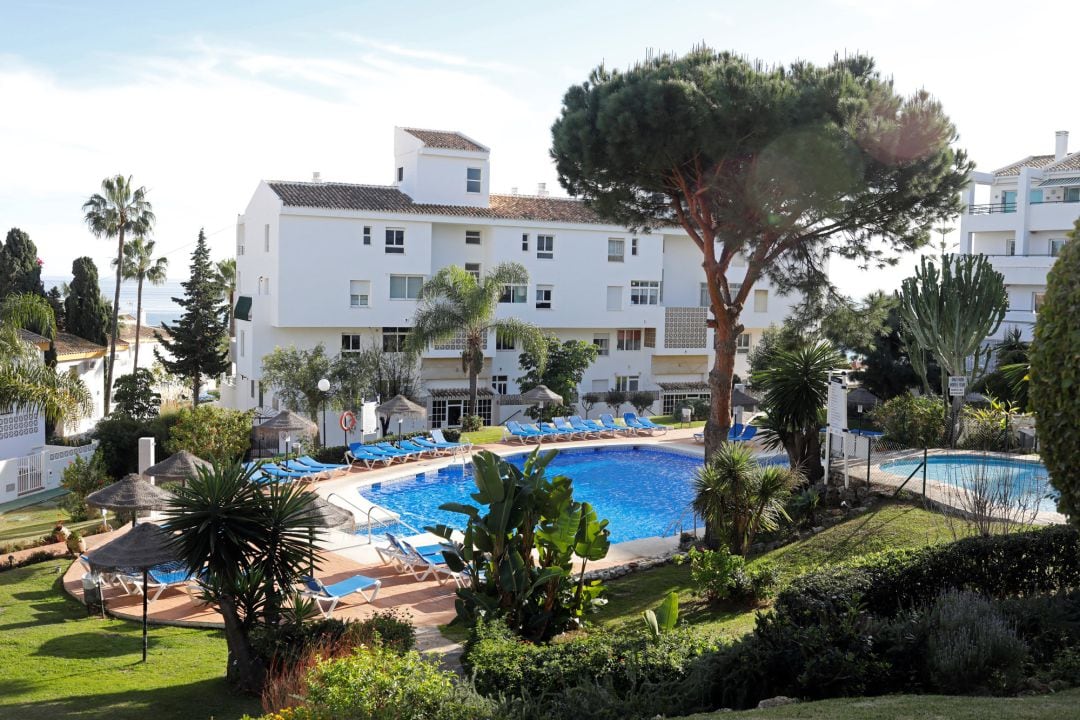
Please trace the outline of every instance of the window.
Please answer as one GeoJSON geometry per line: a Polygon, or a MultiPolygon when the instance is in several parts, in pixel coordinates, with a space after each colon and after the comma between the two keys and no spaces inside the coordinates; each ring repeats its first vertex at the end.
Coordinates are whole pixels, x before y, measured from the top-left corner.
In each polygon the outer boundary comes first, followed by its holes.
{"type": "Polygon", "coordinates": [[[406,327],[382,327],[382,348],[384,352],[400,352],[404,351],[406,341],[410,328],[406,327]]]}
{"type": "Polygon", "coordinates": [[[601,334],[594,334],[593,340],[593,344],[597,347],[599,356],[608,356],[610,353],[610,335],[606,333],[601,334]]]}
{"type": "Polygon", "coordinates": [[[470,245],[481,245],[481,235],[480,231],[470,230],[465,231],[465,244],[470,245]]]}
{"type": "Polygon", "coordinates": [[[737,337],[736,344],[736,353],[748,353],[750,349],[751,337],[750,333],[742,333],[737,337]]]}
{"type": "Polygon", "coordinates": [[[397,169],[397,182],[402,182],[403,180],[404,170],[403,166],[399,166],[397,169]]]}
{"type": "Polygon", "coordinates": [[[623,262],[625,255],[625,242],[623,239],[615,238],[608,238],[608,262],[623,262]]]}
{"type": "Polygon", "coordinates": [[[500,303],[522,304],[526,303],[527,297],[527,286],[523,284],[505,285],[499,300],[500,303]]]}
{"type": "Polygon", "coordinates": [[[1015,191],[1008,190],[1002,192],[1002,212],[1007,213],[1016,212],[1017,202],[1017,192],[1015,191]]]}
{"type": "Polygon", "coordinates": [[[236,255],[240,256],[244,255],[245,245],[245,233],[243,224],[238,224],[236,230],[236,244],[237,248],[236,255]]]}
{"type": "Polygon", "coordinates": [[[346,353],[361,352],[362,335],[358,334],[349,334],[343,333],[341,336],[341,352],[346,353]]]}
{"type": "Polygon", "coordinates": [[[411,299],[417,299],[423,282],[423,276],[417,275],[390,275],[390,299],[394,300],[411,299]]]}
{"type": "Polygon", "coordinates": [[[1016,244],[1015,239],[1007,239],[1005,245],[1005,256],[1014,256],[1016,244]]]}
{"type": "Polygon", "coordinates": [[[639,391],[640,377],[635,375],[633,376],[615,376],[615,389],[624,392],[634,392],[639,391]]]}
{"type": "Polygon", "coordinates": [[[265,223],[264,228],[264,251],[269,253],[270,249],[270,225],[265,223]]]}
{"type": "Polygon", "coordinates": [[[385,252],[388,254],[404,254],[404,229],[398,228],[387,228],[385,232],[385,252]]]}
{"type": "Polygon", "coordinates": [[[734,299],[742,289],[742,282],[728,282],[728,287],[731,298],[734,299]]]}
{"type": "Polygon", "coordinates": [[[371,245],[371,239],[372,235],[371,230],[371,226],[363,226],[363,235],[362,233],[363,244],[369,246],[371,245]]]}
{"type": "Polygon", "coordinates": [[[496,333],[496,351],[512,351],[516,350],[516,343],[515,339],[502,333],[497,330],[496,333]]]}
{"type": "Polygon", "coordinates": [[[472,275],[477,282],[479,282],[481,273],[481,263],[465,263],[464,268],[468,273],[472,275]]]}
{"type": "Polygon", "coordinates": [[[1080,202],[1080,187],[1070,187],[1064,189],[1064,202],[1071,203],[1080,202]]]}
{"type": "Polygon", "coordinates": [[[631,281],[630,290],[630,305],[659,305],[660,281],[636,281],[631,281]]]}
{"type": "Polygon", "coordinates": [[[529,248],[529,233],[522,233],[522,251],[528,252],[529,248]]]}
{"type": "Polygon", "coordinates": [[[620,351],[636,351],[641,349],[642,345],[642,330],[638,329],[634,330],[621,330],[617,331],[617,342],[616,349],[620,351]]]}
{"type": "Polygon", "coordinates": [[[708,284],[704,282],[699,284],[699,307],[710,307],[711,305],[708,288],[708,284]]]}
{"type": "Polygon", "coordinates": [[[1032,292],[1032,304],[1033,312],[1037,313],[1040,311],[1044,301],[1045,296],[1045,292],[1032,292]]]}
{"type": "Polygon", "coordinates": [[[246,347],[246,335],[245,331],[241,328],[239,339],[239,356],[244,358],[246,347]]]}
{"type": "Polygon", "coordinates": [[[768,290],[754,290],[754,312],[767,312],[768,308],[768,290]]]}
{"type": "Polygon", "coordinates": [[[552,305],[552,298],[553,286],[549,285],[537,285],[536,290],[536,300],[535,307],[538,309],[551,309],[552,305]]]}
{"type": "Polygon", "coordinates": [[[1049,253],[1051,257],[1058,257],[1065,246],[1066,240],[1064,239],[1051,239],[1049,245],[1049,253]]]}
{"type": "Polygon", "coordinates": [[[656,348],[656,328],[645,328],[644,330],[643,343],[645,348],[656,348]]]}
{"type": "Polygon", "coordinates": [[[350,307],[356,308],[369,306],[370,282],[365,280],[350,280],[350,307]]]}
{"type": "MultiPolygon", "coordinates": [[[[464,414],[468,399],[462,398],[458,399],[432,399],[430,419],[432,427],[458,427],[464,414]]],[[[476,412],[483,420],[485,425],[491,425],[491,408],[492,402],[490,397],[482,397],[477,400],[476,412]]]]}
{"type": "Polygon", "coordinates": [[[1043,189],[1029,189],[1029,202],[1031,203],[1038,204],[1043,202],[1043,189]]]}
{"type": "Polygon", "coordinates": [[[256,383],[257,388],[258,400],[258,406],[263,408],[264,404],[264,390],[261,381],[256,383]]]}
{"type": "Polygon", "coordinates": [[[622,308],[622,298],[623,286],[607,286],[607,311],[620,311],[622,308]]]}
{"type": "Polygon", "coordinates": [[[498,395],[504,395],[508,394],[508,375],[493,375],[491,382],[492,390],[498,395]]]}
{"type": "Polygon", "coordinates": [[[609,389],[609,381],[606,379],[595,379],[591,381],[591,392],[596,393],[606,393],[609,389]]]}
{"type": "Polygon", "coordinates": [[[666,392],[662,394],[662,413],[666,415],[674,415],[678,405],[684,402],[691,402],[695,400],[704,400],[708,401],[711,393],[705,392],[666,392]]]}
{"type": "Polygon", "coordinates": [[[469,193],[481,193],[481,184],[482,168],[467,168],[466,175],[466,191],[469,193]]]}
{"type": "Polygon", "coordinates": [[[554,236],[550,235],[537,235],[536,241],[537,249],[537,259],[553,259],[553,248],[554,236]]]}
{"type": "Polygon", "coordinates": [[[631,241],[631,256],[638,256],[638,238],[634,237],[631,241]]]}
{"type": "Polygon", "coordinates": [[[250,391],[249,389],[249,394],[251,398],[255,398],[255,380],[250,380],[249,383],[250,391]]]}

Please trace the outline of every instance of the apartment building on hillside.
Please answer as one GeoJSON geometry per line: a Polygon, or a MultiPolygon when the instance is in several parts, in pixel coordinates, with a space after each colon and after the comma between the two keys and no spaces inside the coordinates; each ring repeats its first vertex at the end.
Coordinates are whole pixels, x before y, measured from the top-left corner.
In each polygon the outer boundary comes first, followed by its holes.
{"type": "MultiPolygon", "coordinates": [[[[262,358],[278,346],[312,347],[322,341],[331,353],[357,351],[375,343],[386,352],[399,351],[411,324],[421,283],[442,267],[456,264],[479,275],[500,262],[519,262],[528,269],[529,284],[506,288],[497,312],[530,321],[563,339],[578,339],[597,344],[601,355],[584,376],[580,391],[647,390],[656,392],[655,410],[669,411],[680,398],[707,396],[707,374],[712,357],[700,253],[681,228],[637,235],[603,221],[580,201],[546,195],[492,194],[489,149],[461,133],[395,128],[393,185],[383,186],[323,182],[260,182],[237,226],[237,319],[233,350],[235,376],[222,390],[223,404],[244,409],[277,407],[271,391],[260,384],[262,358]]],[[[422,355],[422,387],[431,426],[455,426],[464,409],[468,381],[461,368],[460,342],[451,341],[431,348],[422,355]]],[[[518,410],[518,349],[490,336],[486,347],[479,412],[488,423],[499,423],[518,410]]],[[[736,372],[745,378],[746,356],[767,326],[782,323],[797,298],[780,296],[765,280],[749,294],[736,372]]],[[[731,270],[731,282],[738,283],[745,268],[740,259],[731,270]]]]}
{"type": "Polygon", "coordinates": [[[1019,328],[1025,340],[1031,340],[1035,321],[1046,287],[1046,275],[1067,240],[1066,236],[1080,215],[1080,153],[1068,153],[1068,132],[1056,132],[1054,153],[1029,156],[990,173],[974,172],[965,194],[965,206],[961,219],[960,253],[965,254],[979,253],[987,256],[995,268],[1003,274],[1008,291],[1010,306],[1002,326],[990,341],[999,340],[1013,328],[1019,328]]]}

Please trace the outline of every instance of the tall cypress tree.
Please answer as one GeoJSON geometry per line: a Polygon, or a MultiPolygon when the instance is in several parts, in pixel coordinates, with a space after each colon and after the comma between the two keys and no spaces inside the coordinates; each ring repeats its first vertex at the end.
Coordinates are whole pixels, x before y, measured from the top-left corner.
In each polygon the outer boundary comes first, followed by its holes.
{"type": "Polygon", "coordinates": [[[80,257],[73,262],[72,271],[73,276],[68,295],[64,303],[66,332],[102,345],[107,344],[107,330],[109,322],[109,306],[101,295],[97,267],[90,257],[80,257]]]}
{"type": "Polygon", "coordinates": [[[7,234],[5,242],[0,247],[0,299],[14,293],[30,293],[44,297],[45,293],[41,279],[41,267],[36,246],[27,233],[17,228],[12,228],[7,234]]]}
{"type": "Polygon", "coordinates": [[[190,267],[190,279],[182,283],[185,290],[185,298],[172,298],[185,309],[178,322],[172,326],[162,323],[162,327],[170,334],[171,338],[163,337],[159,332],[155,334],[162,347],[172,356],[170,360],[155,349],[155,355],[168,372],[188,380],[193,390],[193,405],[197,405],[203,378],[227,372],[229,366],[228,353],[223,341],[227,336],[226,308],[220,299],[221,294],[214,284],[212,268],[204,231],[200,230],[190,267]]]}

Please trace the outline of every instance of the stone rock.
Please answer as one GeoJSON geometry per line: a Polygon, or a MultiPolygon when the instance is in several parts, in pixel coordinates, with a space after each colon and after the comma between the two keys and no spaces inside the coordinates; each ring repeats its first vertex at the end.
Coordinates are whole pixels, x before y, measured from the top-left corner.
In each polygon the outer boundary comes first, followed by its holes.
{"type": "Polygon", "coordinates": [[[814,534],[817,534],[822,532],[826,529],[822,526],[818,526],[811,529],[814,534]]]}
{"type": "Polygon", "coordinates": [[[757,709],[765,709],[799,703],[798,699],[784,696],[777,696],[772,698],[761,700],[757,706],[757,709]]]}

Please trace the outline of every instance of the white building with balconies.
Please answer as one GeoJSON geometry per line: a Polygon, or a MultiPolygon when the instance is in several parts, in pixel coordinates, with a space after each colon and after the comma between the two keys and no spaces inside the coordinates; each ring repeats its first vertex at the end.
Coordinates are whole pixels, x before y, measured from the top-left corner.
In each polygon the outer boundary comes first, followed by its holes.
{"type": "Polygon", "coordinates": [[[1047,273],[1067,240],[1066,236],[1080,215],[1080,153],[1068,153],[1068,132],[1056,132],[1055,153],[1029,156],[990,173],[974,172],[965,194],[965,206],[961,220],[960,254],[983,253],[1004,277],[1009,297],[1009,309],[1000,329],[991,340],[999,340],[1013,328],[1019,328],[1025,340],[1031,340],[1035,321],[1046,287],[1047,273]]]}
{"type": "MultiPolygon", "coordinates": [[[[582,379],[581,392],[654,390],[657,410],[669,411],[680,398],[705,396],[712,353],[700,252],[680,228],[638,234],[604,221],[578,200],[548,196],[542,187],[536,196],[490,193],[489,149],[461,133],[396,128],[392,186],[324,182],[316,175],[311,182],[260,182],[237,226],[237,316],[233,351],[235,375],[222,391],[222,403],[235,408],[277,408],[272,392],[260,384],[262,358],[278,346],[313,347],[321,341],[330,352],[358,351],[374,343],[388,353],[399,350],[412,320],[421,283],[444,266],[458,265],[478,275],[502,262],[518,262],[528,269],[529,285],[507,288],[497,313],[530,321],[563,340],[577,339],[596,344],[601,354],[582,379]]],[[[457,344],[450,342],[430,348],[421,358],[422,385],[432,426],[455,426],[464,410],[468,390],[457,344]]],[[[518,348],[504,347],[494,336],[486,344],[479,415],[496,424],[521,409],[517,402],[518,348]]],[[[781,324],[798,298],[781,296],[764,280],[751,291],[742,319],[746,329],[739,342],[736,373],[746,378],[748,354],[766,327],[781,324]]],[[[738,283],[746,266],[738,258],[731,270],[731,282],[738,283]]]]}

